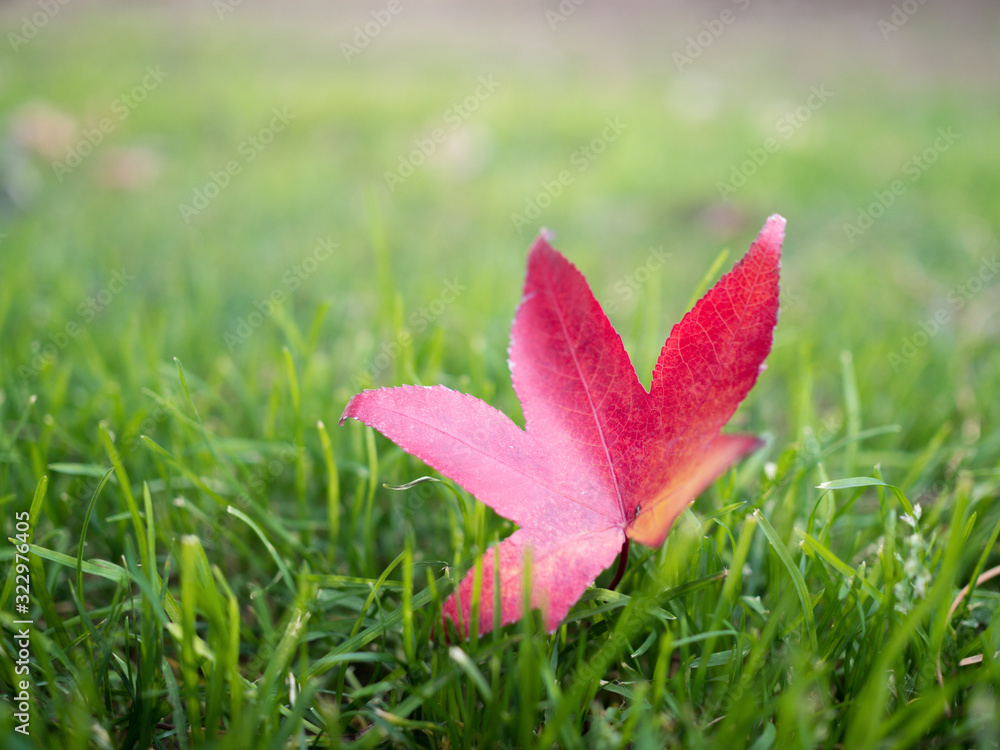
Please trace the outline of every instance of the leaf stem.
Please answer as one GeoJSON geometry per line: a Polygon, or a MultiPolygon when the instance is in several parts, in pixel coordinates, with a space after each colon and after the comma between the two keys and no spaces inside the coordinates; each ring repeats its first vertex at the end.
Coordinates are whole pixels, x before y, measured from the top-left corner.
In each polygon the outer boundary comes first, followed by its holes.
{"type": "Polygon", "coordinates": [[[627,564],[630,544],[630,540],[627,536],[619,556],[619,563],[614,577],[608,587],[609,590],[614,590],[623,577],[627,564]]]}

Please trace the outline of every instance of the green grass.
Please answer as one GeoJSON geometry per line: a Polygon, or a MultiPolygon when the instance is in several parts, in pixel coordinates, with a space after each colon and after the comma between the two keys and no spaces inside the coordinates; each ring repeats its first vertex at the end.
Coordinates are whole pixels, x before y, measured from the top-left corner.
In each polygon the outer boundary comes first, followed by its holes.
{"type": "MultiPolygon", "coordinates": [[[[348,66],[338,47],[363,16],[309,29],[240,9],[220,21],[212,11],[181,17],[65,9],[19,50],[0,49],[0,123],[9,133],[0,163],[0,518],[4,579],[0,593],[0,745],[6,748],[553,747],[828,748],[997,747],[1000,607],[995,579],[959,594],[998,561],[1000,462],[1000,276],[986,274],[997,251],[1000,181],[996,73],[985,68],[959,78],[888,67],[900,49],[920,50],[938,40],[929,4],[885,46],[858,56],[821,50],[788,63],[794,37],[738,23],[681,74],[669,54],[698,23],[629,45],[594,35],[583,8],[557,35],[514,58],[471,20],[468,36],[422,34],[416,7],[399,16],[348,66]],[[772,211],[788,217],[782,313],[768,368],[729,428],[768,434],[768,446],[718,483],[683,516],[661,550],[637,549],[616,592],[606,572],[551,637],[534,617],[468,642],[448,643],[438,624],[443,601],[482,551],[512,528],[450,482],[412,482],[432,471],[359,423],[336,426],[345,402],[360,386],[439,382],[478,395],[520,420],[504,357],[528,244],[540,224],[557,231],[556,243],[590,278],[645,382],[665,337],[695,289],[731,266],[772,211]],[[168,74],[62,182],[39,150],[10,134],[28,102],[42,101],[74,117],[73,141],[158,64],[168,74]],[[30,738],[14,732],[18,681],[15,543],[30,543],[30,738]],[[383,177],[491,74],[500,82],[425,164],[391,191],[383,177]],[[131,192],[100,187],[119,149],[138,148],[158,163],[158,179],[131,192]],[[843,227],[898,178],[907,189],[852,245],[843,227]],[[781,145],[726,202],[717,184],[771,136],[781,145]],[[510,219],[565,169],[574,179],[520,233],[510,219]],[[233,159],[241,170],[187,223],[178,209],[233,159]],[[784,140],[775,125],[822,84],[835,94],[784,140]],[[285,106],[295,118],[250,160],[240,145],[285,106]],[[933,144],[939,127],[962,135],[912,182],[904,165],[933,144]],[[600,135],[609,117],[628,127],[580,172],[574,153],[600,135]],[[921,336],[921,326],[943,311],[937,333],[921,336]],[[16,538],[25,512],[31,540],[16,538]]],[[[937,45],[988,45],[995,18],[937,45]]],[[[547,32],[544,17],[525,11],[524,28],[547,32]]],[[[16,10],[2,17],[5,31],[22,26],[16,10]]]]}

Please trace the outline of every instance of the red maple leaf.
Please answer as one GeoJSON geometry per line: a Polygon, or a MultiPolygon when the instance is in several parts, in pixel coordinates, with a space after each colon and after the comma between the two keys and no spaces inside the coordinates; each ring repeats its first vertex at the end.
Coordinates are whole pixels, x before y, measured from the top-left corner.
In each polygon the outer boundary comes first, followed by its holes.
{"type": "MultiPolygon", "coordinates": [[[[762,445],[756,436],[719,433],[755,382],[771,347],[778,311],[779,262],[785,219],[772,215],[743,259],[677,323],[662,349],[647,392],[640,383],[619,336],[592,293],[584,276],[540,235],[530,250],[523,296],[513,324],[509,356],[513,385],[524,411],[525,430],[481,399],[440,386],[405,386],[365,391],[351,398],[340,420],[355,418],[375,428],[521,528],[499,544],[501,621],[504,625],[522,618],[524,554],[531,551],[531,606],[542,609],[549,632],[554,631],[580,596],[632,541],[658,547],[681,512],[733,463],[762,445]]],[[[494,553],[484,554],[479,605],[479,633],[491,631],[494,621],[494,553]]],[[[468,634],[473,584],[471,571],[444,606],[443,617],[468,634]]]]}

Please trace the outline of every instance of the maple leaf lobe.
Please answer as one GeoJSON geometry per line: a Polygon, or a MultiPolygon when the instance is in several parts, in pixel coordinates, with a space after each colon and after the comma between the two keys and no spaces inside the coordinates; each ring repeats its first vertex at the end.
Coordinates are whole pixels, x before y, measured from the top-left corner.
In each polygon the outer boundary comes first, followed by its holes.
{"type": "Polygon", "coordinates": [[[688,504],[731,465],[760,446],[760,440],[751,436],[727,436],[718,434],[755,383],[772,344],[778,312],[780,253],[786,220],[772,214],[744,257],[708,291],[672,330],[655,365],[650,392],[653,408],[661,417],[660,445],[650,445],[645,474],[637,477],[631,510],[641,503],[642,509],[627,531],[630,538],[650,546],[660,546],[672,524],[688,504]]]}

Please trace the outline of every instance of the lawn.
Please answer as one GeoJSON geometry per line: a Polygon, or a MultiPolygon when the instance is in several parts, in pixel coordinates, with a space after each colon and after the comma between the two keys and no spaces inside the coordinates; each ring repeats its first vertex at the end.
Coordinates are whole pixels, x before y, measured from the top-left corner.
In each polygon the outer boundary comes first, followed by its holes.
{"type": "Polygon", "coordinates": [[[400,1],[336,8],[222,1],[199,6],[18,4],[0,12],[0,523],[0,746],[7,748],[559,747],[946,748],[1000,747],[1000,589],[991,575],[1000,563],[1000,145],[999,12],[987,3],[800,6],[748,3],[600,6],[596,4],[413,5],[400,1]],[[439,624],[444,600],[482,553],[514,528],[452,482],[411,482],[440,475],[357,421],[337,426],[347,400],[364,387],[442,383],[481,398],[523,423],[507,367],[507,343],[529,245],[541,227],[589,279],[645,384],[672,324],[743,254],[770,213],[787,217],[780,317],[767,369],[726,430],[764,434],[767,445],[716,482],[680,519],[660,550],[637,546],[615,591],[607,570],[551,636],[536,615],[469,641],[448,640],[439,624]]]}

